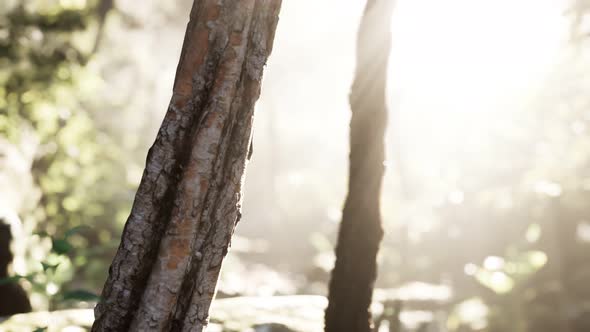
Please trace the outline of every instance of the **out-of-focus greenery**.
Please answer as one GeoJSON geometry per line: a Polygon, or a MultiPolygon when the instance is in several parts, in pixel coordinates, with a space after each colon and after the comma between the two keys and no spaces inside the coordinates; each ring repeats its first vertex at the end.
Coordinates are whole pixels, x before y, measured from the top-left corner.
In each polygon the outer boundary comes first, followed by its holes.
{"type": "MultiPolygon", "coordinates": [[[[130,194],[126,179],[126,164],[132,162],[124,154],[109,128],[99,126],[96,119],[104,116],[100,106],[93,98],[101,83],[97,74],[86,66],[94,57],[93,51],[100,15],[98,3],[90,1],[32,1],[4,2],[0,14],[0,137],[19,150],[33,151],[29,156],[34,184],[42,194],[38,197],[28,197],[27,208],[19,211],[0,211],[6,215],[20,215],[22,232],[14,245],[17,255],[13,269],[18,274],[27,276],[24,286],[31,291],[34,308],[55,308],[56,304],[50,300],[62,297],[69,291],[80,288],[99,290],[108,268],[109,253],[119,233],[130,202],[130,194]],[[79,231],[67,233],[74,228],[79,231]]],[[[7,189],[16,193],[21,187],[7,189]]]]}

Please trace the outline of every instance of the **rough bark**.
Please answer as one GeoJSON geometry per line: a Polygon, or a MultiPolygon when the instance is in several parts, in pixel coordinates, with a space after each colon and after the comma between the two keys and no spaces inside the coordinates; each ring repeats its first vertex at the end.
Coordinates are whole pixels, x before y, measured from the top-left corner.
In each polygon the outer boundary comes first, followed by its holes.
{"type": "Polygon", "coordinates": [[[390,47],[390,20],[393,0],[368,0],[362,17],[357,39],[357,64],[355,76],[350,95],[350,102],[352,114],[350,125],[350,156],[348,193],[344,206],[336,250],[336,260],[329,287],[329,304],[326,310],[325,325],[325,332],[369,332],[372,328],[370,307],[377,270],[376,258],[380,242],[383,236],[380,213],[380,198],[385,156],[384,138],[387,120],[386,91],[387,64],[390,47]]]}
{"type": "Polygon", "coordinates": [[[214,295],[222,261],[228,250],[235,226],[240,219],[241,187],[250,145],[254,105],[259,96],[263,67],[271,51],[281,0],[200,0],[193,4],[174,84],[171,102],[155,141],[148,154],[146,166],[131,212],[124,229],[120,246],[110,268],[101,301],[95,309],[96,320],[91,331],[203,331],[207,324],[209,308],[214,295]]]}

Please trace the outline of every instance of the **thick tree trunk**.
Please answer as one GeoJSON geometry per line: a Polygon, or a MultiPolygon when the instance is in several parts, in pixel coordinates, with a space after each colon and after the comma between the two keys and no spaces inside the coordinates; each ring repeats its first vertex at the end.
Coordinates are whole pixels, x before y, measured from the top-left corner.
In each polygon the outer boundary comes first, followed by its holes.
{"type": "Polygon", "coordinates": [[[263,67],[271,51],[281,0],[194,0],[174,84],[172,100],[154,144],[148,154],[145,170],[117,253],[112,263],[100,302],[95,309],[96,320],[91,331],[203,331],[207,324],[209,308],[214,295],[222,261],[227,252],[235,226],[240,219],[241,187],[250,144],[254,105],[259,96],[263,67]]]}
{"type": "Polygon", "coordinates": [[[386,91],[387,64],[390,47],[390,20],[393,0],[368,0],[358,33],[357,48],[357,65],[355,77],[350,96],[352,114],[350,126],[350,155],[348,195],[345,202],[336,251],[336,261],[329,288],[329,304],[326,310],[325,325],[325,332],[371,332],[371,318],[370,307],[377,268],[376,257],[383,234],[380,215],[380,202],[381,186],[384,169],[384,137],[387,120],[386,91]]]}

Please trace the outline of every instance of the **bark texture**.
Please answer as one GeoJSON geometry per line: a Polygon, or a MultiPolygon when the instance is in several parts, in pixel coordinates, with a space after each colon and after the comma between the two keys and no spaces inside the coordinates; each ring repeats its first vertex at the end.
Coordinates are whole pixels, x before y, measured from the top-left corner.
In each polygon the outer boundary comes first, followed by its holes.
{"type": "Polygon", "coordinates": [[[101,301],[95,309],[95,322],[91,331],[203,331],[207,324],[209,308],[214,295],[222,261],[228,250],[235,226],[240,219],[241,189],[251,138],[254,105],[259,96],[263,68],[272,48],[281,0],[194,0],[174,84],[172,99],[154,144],[149,151],[143,176],[116,255],[109,270],[101,301]]]}
{"type": "Polygon", "coordinates": [[[350,95],[350,102],[352,113],[350,128],[350,156],[348,193],[344,206],[336,250],[336,260],[329,287],[329,304],[326,310],[325,325],[325,332],[369,332],[372,328],[370,307],[377,270],[376,257],[383,234],[380,213],[380,199],[385,157],[384,139],[387,120],[386,93],[387,63],[390,50],[390,23],[393,0],[368,0],[364,12],[359,29],[357,43],[357,64],[355,76],[350,95]]]}

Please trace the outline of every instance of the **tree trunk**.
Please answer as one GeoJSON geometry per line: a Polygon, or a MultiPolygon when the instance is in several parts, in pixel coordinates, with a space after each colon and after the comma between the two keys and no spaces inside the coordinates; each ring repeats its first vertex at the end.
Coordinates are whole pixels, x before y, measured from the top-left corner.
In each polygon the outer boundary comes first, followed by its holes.
{"type": "Polygon", "coordinates": [[[350,157],[348,195],[345,202],[336,251],[336,261],[329,288],[329,304],[326,310],[325,325],[325,332],[370,332],[372,327],[370,307],[377,268],[376,257],[383,234],[380,213],[380,201],[381,187],[384,170],[384,137],[387,120],[386,93],[387,64],[390,48],[390,22],[393,0],[368,0],[359,28],[357,44],[357,65],[355,77],[350,96],[352,114],[350,126],[350,157]]]}
{"type": "Polygon", "coordinates": [[[18,281],[12,282],[6,282],[8,277],[8,267],[11,263],[13,259],[13,255],[10,249],[10,244],[12,240],[12,233],[9,225],[5,224],[3,219],[0,217],[0,303],[0,317],[6,317],[17,314],[31,312],[32,308],[26,293],[22,287],[18,283],[18,281]]]}
{"type": "Polygon", "coordinates": [[[254,105],[259,96],[263,67],[271,51],[281,0],[194,0],[174,84],[171,102],[155,141],[148,154],[145,170],[123,233],[121,243],[111,266],[101,299],[95,310],[96,320],[91,331],[203,331],[207,324],[209,308],[214,295],[222,261],[228,250],[235,226],[240,218],[241,191],[245,167],[250,145],[254,105]]]}

